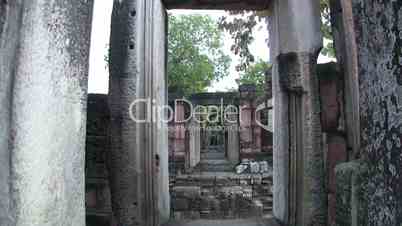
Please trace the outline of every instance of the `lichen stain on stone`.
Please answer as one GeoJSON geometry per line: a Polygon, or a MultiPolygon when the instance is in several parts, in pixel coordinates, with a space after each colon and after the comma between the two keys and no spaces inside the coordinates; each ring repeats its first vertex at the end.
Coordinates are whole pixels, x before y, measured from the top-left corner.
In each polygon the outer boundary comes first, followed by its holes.
{"type": "Polygon", "coordinates": [[[401,69],[402,41],[401,36],[402,24],[401,1],[388,1],[370,0],[368,1],[355,1],[354,10],[357,26],[357,42],[359,50],[359,80],[360,92],[362,152],[368,162],[368,179],[367,188],[369,225],[399,225],[402,221],[402,171],[401,167],[402,163],[401,147],[402,115],[402,95],[401,88],[402,82],[401,69]]]}

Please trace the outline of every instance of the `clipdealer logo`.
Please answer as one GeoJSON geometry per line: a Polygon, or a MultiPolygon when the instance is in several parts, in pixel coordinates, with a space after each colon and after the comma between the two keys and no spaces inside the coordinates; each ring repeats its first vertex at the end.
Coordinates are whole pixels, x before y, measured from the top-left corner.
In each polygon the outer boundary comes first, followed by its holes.
{"type": "MultiPolygon", "coordinates": [[[[174,100],[174,106],[166,105],[158,105],[155,99],[144,98],[146,99],[135,99],[130,105],[128,110],[129,112],[130,119],[137,123],[157,123],[158,125],[166,123],[188,123],[192,122],[196,124],[214,124],[222,122],[226,125],[242,124],[244,119],[243,115],[247,107],[239,107],[235,105],[224,105],[223,99],[220,100],[220,105],[195,105],[190,101],[183,98],[174,100]],[[180,105],[186,108],[188,113],[179,118],[179,114],[173,110],[178,109],[180,105]]],[[[268,125],[263,124],[258,116],[261,111],[268,109],[265,103],[258,106],[253,113],[255,115],[252,117],[257,125],[266,130],[270,130],[268,125]]]]}

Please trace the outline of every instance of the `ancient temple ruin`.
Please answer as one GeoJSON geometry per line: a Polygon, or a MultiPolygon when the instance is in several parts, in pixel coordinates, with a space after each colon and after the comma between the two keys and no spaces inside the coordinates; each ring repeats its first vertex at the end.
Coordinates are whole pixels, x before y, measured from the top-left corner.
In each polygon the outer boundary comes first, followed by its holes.
{"type": "MultiPolygon", "coordinates": [[[[169,222],[172,211],[169,187],[169,139],[168,126],[154,110],[168,102],[165,71],[166,9],[224,9],[228,10],[267,9],[271,12],[269,26],[271,59],[273,64],[272,79],[273,132],[272,217],[260,224],[273,225],[277,223],[294,226],[341,225],[391,226],[402,224],[401,147],[402,122],[401,109],[401,58],[402,2],[373,0],[330,0],[332,25],[337,59],[337,63],[329,65],[317,65],[317,57],[323,45],[318,0],[252,0],[248,1],[216,0],[114,0],[110,56],[110,94],[106,97],[92,97],[99,101],[102,107],[94,113],[87,95],[88,63],[93,0],[50,1],[46,0],[1,0],[0,6],[0,226],[16,226],[85,225],[86,214],[98,216],[101,209],[112,214],[110,224],[131,226],[183,225],[169,222]],[[85,147],[97,150],[109,150],[108,156],[85,154],[85,147]],[[131,104],[137,99],[151,99],[151,107],[131,104]],[[87,129],[87,112],[89,120],[101,118],[101,123],[94,122],[87,129]],[[145,121],[140,123],[132,120],[132,116],[145,121]]],[[[197,152],[184,154],[184,170],[195,166],[198,161],[197,152]]],[[[242,149],[240,144],[239,156],[228,155],[229,160],[241,159],[242,149]]],[[[196,139],[188,142],[197,148],[203,146],[196,139]]],[[[247,141],[243,149],[252,149],[254,144],[247,141]]],[[[243,225],[254,225],[241,220],[243,225]]],[[[189,226],[198,224],[188,221],[189,226]]]]}

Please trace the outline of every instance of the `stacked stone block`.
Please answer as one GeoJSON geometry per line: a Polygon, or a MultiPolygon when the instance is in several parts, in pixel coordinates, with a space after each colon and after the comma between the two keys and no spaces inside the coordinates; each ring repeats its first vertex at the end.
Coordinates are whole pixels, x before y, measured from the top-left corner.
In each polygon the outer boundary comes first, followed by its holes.
{"type": "Polygon", "coordinates": [[[321,122],[324,135],[324,146],[326,150],[327,181],[328,203],[328,225],[335,225],[335,219],[337,206],[336,197],[336,184],[335,167],[340,163],[347,162],[347,146],[344,126],[343,99],[343,79],[336,63],[328,63],[326,64],[319,64],[317,67],[319,79],[320,96],[321,106],[321,122]]]}
{"type": "Polygon", "coordinates": [[[174,184],[171,184],[171,206],[172,212],[171,217],[176,220],[205,219],[233,219],[240,218],[261,217],[272,214],[272,194],[271,190],[272,184],[272,174],[245,174],[239,175],[231,173],[211,173],[213,174],[187,175],[177,176],[174,184]]]}

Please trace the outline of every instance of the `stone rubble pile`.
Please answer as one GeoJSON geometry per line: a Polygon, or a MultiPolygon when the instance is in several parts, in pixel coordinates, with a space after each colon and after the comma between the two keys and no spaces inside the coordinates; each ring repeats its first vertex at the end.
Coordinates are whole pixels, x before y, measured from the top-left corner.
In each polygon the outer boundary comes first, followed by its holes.
{"type": "Polygon", "coordinates": [[[252,161],[245,159],[237,166],[236,166],[235,170],[237,174],[249,174],[268,173],[272,173],[273,169],[272,168],[267,161],[262,161],[256,162],[258,161],[252,161]]]}

